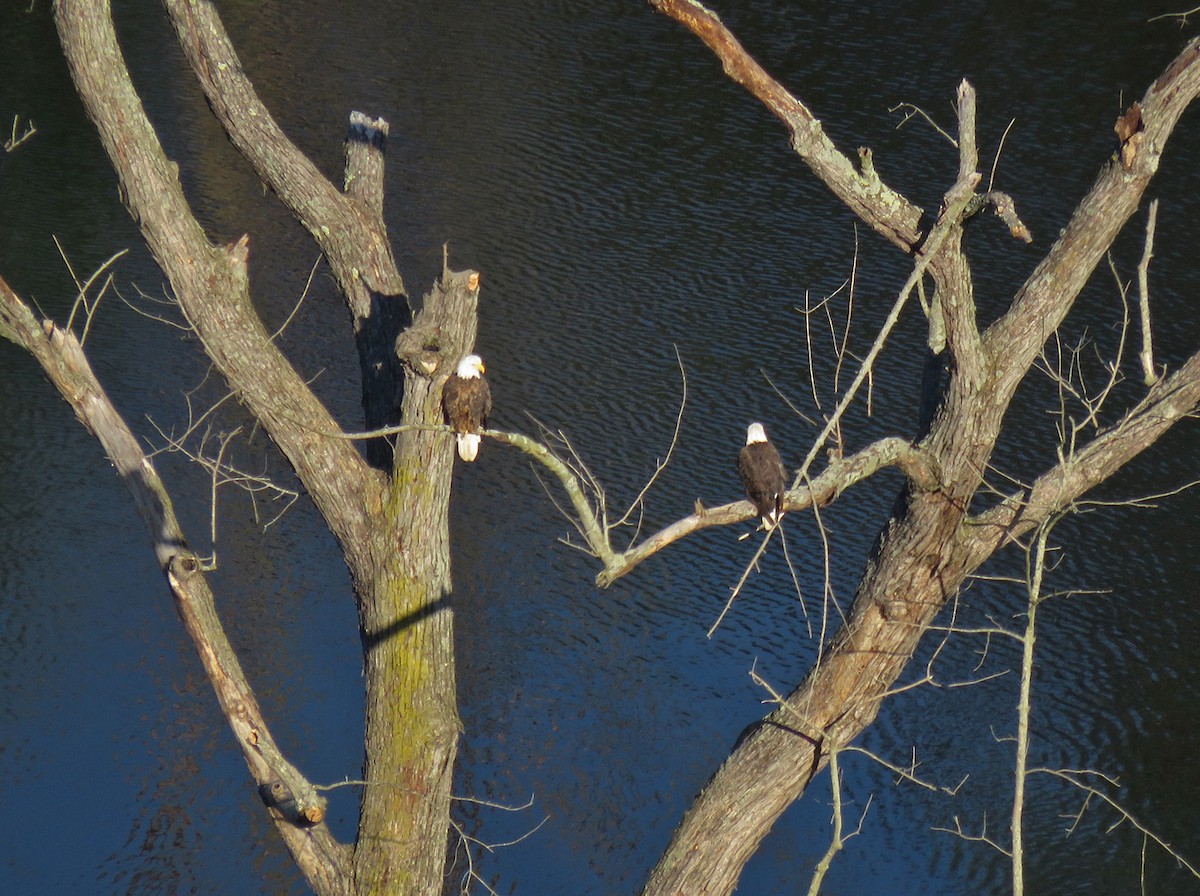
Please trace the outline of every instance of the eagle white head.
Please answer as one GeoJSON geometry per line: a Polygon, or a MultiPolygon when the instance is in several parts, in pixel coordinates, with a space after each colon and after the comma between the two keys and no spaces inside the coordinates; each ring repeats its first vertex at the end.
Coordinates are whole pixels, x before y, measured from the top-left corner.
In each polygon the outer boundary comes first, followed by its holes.
{"type": "Polygon", "coordinates": [[[460,377],[467,379],[477,378],[483,374],[486,370],[483,360],[478,354],[468,354],[461,359],[456,369],[456,374],[460,377]]]}
{"type": "Polygon", "coordinates": [[[753,422],[747,427],[746,445],[757,443],[767,442],[768,440],[763,424],[759,422],[753,422]]]}

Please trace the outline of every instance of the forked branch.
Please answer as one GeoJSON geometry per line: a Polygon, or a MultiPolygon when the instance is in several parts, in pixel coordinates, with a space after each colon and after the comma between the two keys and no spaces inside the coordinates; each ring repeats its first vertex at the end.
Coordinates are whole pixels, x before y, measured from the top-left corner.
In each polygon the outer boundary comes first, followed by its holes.
{"type": "Polygon", "coordinates": [[[1000,503],[970,519],[967,524],[973,534],[966,543],[971,555],[971,566],[977,565],[1001,545],[1029,533],[1049,517],[1067,507],[1088,491],[1108,478],[1200,405],[1200,356],[1200,351],[1190,357],[1180,368],[1151,388],[1146,396],[1119,421],[1041,475],[1029,489],[1011,495],[1000,503]]]}
{"type": "MultiPolygon", "coordinates": [[[[489,430],[484,435],[522,450],[552,473],[562,485],[577,516],[576,526],[590,550],[604,565],[596,580],[599,587],[607,587],[645,560],[678,540],[706,528],[735,524],[751,519],[758,514],[749,500],[741,500],[708,509],[698,502],[696,511],[621,551],[613,549],[608,531],[601,523],[583,485],[573,468],[541,442],[518,433],[489,430]]],[[[846,489],[886,467],[897,467],[918,489],[933,490],[940,486],[938,471],[928,455],[899,436],[880,440],[854,455],[834,459],[820,475],[788,492],[784,510],[793,511],[830,504],[846,489]]]]}
{"type": "MultiPolygon", "coordinates": [[[[382,218],[382,192],[356,189],[350,195],[339,192],[287,138],[254,89],[212,4],[206,0],[166,0],[165,4],[187,58],[211,106],[236,148],[252,165],[260,178],[283,200],[325,252],[352,305],[356,319],[366,318],[370,311],[366,296],[353,285],[360,277],[371,291],[388,295],[404,295],[405,288],[393,260],[382,218]]],[[[386,126],[357,114],[350,138],[365,145],[386,139],[386,126]]]]}
{"type": "Polygon", "coordinates": [[[212,246],[196,220],[182,190],[176,166],[168,159],[147,116],[123,60],[107,0],[57,0],[54,17],[74,81],[122,185],[122,193],[160,267],[167,275],[182,311],[233,390],[266,429],[292,465],[343,547],[366,544],[375,528],[369,514],[381,504],[381,482],[349,442],[319,437],[341,429],[271,340],[250,300],[247,266],[248,236],[226,246],[212,246]],[[324,475],[330,470],[340,470],[337,478],[324,475]]]}

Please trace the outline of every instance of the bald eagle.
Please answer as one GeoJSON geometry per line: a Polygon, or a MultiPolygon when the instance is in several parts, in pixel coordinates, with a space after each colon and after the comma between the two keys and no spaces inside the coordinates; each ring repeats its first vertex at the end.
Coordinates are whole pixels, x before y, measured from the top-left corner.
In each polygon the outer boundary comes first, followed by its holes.
{"type": "Polygon", "coordinates": [[[782,519],[784,498],[788,485],[788,475],[777,449],[768,439],[762,424],[755,421],[748,426],[745,446],[739,451],[738,470],[748,497],[760,514],[762,528],[771,531],[782,519]]]}
{"type": "Polygon", "coordinates": [[[459,363],[454,374],[449,377],[443,389],[442,404],[446,421],[456,434],[458,455],[468,463],[476,459],[481,441],[480,432],[485,429],[491,408],[491,398],[489,385],[482,375],[486,367],[478,354],[467,354],[459,363]]]}

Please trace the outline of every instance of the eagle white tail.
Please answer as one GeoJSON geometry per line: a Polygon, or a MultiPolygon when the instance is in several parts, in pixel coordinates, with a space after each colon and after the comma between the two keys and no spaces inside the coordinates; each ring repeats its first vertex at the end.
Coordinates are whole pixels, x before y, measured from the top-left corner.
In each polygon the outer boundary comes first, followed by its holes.
{"type": "Polygon", "coordinates": [[[477,458],[482,437],[476,433],[456,433],[458,454],[463,461],[468,462],[473,462],[477,458]]]}

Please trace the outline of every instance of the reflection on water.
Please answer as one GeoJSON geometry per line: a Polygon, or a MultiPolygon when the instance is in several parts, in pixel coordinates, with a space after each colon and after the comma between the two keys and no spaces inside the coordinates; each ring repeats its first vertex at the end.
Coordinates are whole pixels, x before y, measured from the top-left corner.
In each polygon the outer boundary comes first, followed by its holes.
{"type": "MultiPolygon", "coordinates": [[[[244,62],[283,123],[323,170],[336,177],[346,113],[357,107],[392,121],[387,216],[410,292],[427,290],[448,240],[452,265],[483,271],[481,350],[490,362],[498,427],[532,429],[527,413],[568,432],[617,505],[630,501],[666,452],[687,379],[681,442],[645,507],[644,530],[741,494],[732,467],[746,421],[763,418],[794,466],[813,431],[784,401],[813,414],[800,308],[837,290],[858,258],[851,349],[861,355],[906,271],[904,260],[856,228],[789,153],[783,130],[723,74],[695,39],[639,4],[530,2],[516,4],[358,5],[352,17],[332,5],[225,4],[244,62]]],[[[820,538],[811,518],[788,520],[788,558],[773,549],[711,641],[705,636],[753,548],[733,531],[705,532],[600,593],[587,559],[554,540],[567,530],[521,456],[498,449],[456,479],[453,528],[464,736],[457,794],[532,808],[513,814],[463,802],[466,829],[486,842],[522,841],[481,857],[483,874],[504,893],[635,892],[680,816],[746,724],[765,712],[750,667],[781,689],[799,681],[839,608],[823,601],[820,538]]],[[[5,344],[0,521],[0,809],[19,821],[0,856],[0,890],[60,892],[304,892],[257,804],[118,481],[27,360],[5,344]]],[[[1120,3],[1039,6],[1035,24],[1023,4],[915,4],[886,14],[856,6],[755,3],[721,11],[752,51],[811,104],[841,146],[871,145],[881,175],[932,210],[956,169],[952,149],[919,123],[896,131],[887,107],[912,101],[947,125],[953,87],[967,74],[979,88],[981,141],[986,159],[1012,117],[996,185],[1015,193],[1036,245],[1011,245],[990,225],[969,233],[982,319],[1000,313],[1108,154],[1113,116],[1177,51],[1183,36],[1120,3]]],[[[1054,586],[1088,591],[1046,605],[1035,688],[1034,763],[1101,769],[1121,779],[1119,797],[1188,856],[1200,857],[1192,697],[1200,688],[1194,651],[1195,499],[1184,494],[1152,510],[1093,513],[1062,529],[1066,552],[1054,586]]],[[[829,892],[954,894],[1003,890],[1007,859],[934,828],[1004,833],[1016,688],[1014,646],[1003,639],[955,637],[939,648],[938,681],[988,680],[971,688],[919,688],[887,704],[863,744],[896,764],[919,760],[921,777],[957,795],[901,783],[861,756],[846,762],[846,805],[871,811],[829,878],[829,892]]],[[[285,750],[317,782],[356,778],[362,762],[359,648],[343,563],[304,503],[262,536],[247,498],[230,493],[220,504],[218,603],[285,750]]],[[[0,13],[0,112],[33,115],[40,135],[0,167],[0,272],[58,317],[74,294],[49,235],[58,234],[81,269],[133,245],[118,274],[122,291],[159,294],[162,280],[138,245],[54,51],[48,10],[0,13]]],[[[123,5],[120,24],[150,109],[215,240],[252,233],[251,268],[264,317],[281,322],[302,291],[316,253],[233,155],[180,70],[155,4],[123,5]]],[[[1142,840],[1097,811],[1065,842],[1061,831],[1082,798],[1042,778],[1030,786],[1030,877],[1040,893],[1136,892],[1142,840]]],[[[149,438],[144,413],[170,425],[205,372],[190,343],[112,301],[89,342],[114,398],[149,438]]],[[[1200,335],[1183,303],[1194,294],[1194,124],[1173,143],[1154,190],[1163,200],[1154,272],[1163,362],[1176,365],[1200,335]]],[[[343,313],[322,275],[282,343],[336,414],[355,426],[358,385],[343,313]]],[[[827,782],[783,817],[742,880],[746,893],[794,893],[829,841],[827,782]]],[[[900,481],[886,474],[827,511],[836,597],[843,609],[900,481]]],[[[921,323],[913,314],[881,361],[872,416],[849,425],[850,446],[913,428],[921,323]]],[[[1050,388],[1031,384],[994,461],[1004,475],[1027,478],[1048,456],[1050,388]]],[[[1186,432],[1137,463],[1116,496],[1164,490],[1196,476],[1186,432]]],[[[963,594],[957,613],[965,625],[1021,625],[1019,593],[982,581],[963,594]]],[[[181,461],[162,459],[193,542],[208,550],[208,484],[181,461]]],[[[1111,348],[1122,315],[1115,287],[1101,277],[1084,298],[1087,332],[1111,348]]],[[[1200,892],[1153,849],[1146,858],[1149,892],[1200,892]]],[[[341,838],[353,837],[357,794],[333,791],[330,822],[341,838]]],[[[1127,277],[1141,245],[1136,232],[1118,244],[1117,265],[1127,277]]],[[[819,356],[812,373],[827,402],[834,369],[819,356]]],[[[908,677],[919,678],[941,641],[929,638],[908,677]]],[[[247,458],[279,468],[266,445],[252,442],[247,458]]],[[[1020,558],[1008,557],[990,573],[1020,574],[1020,558]]]]}

